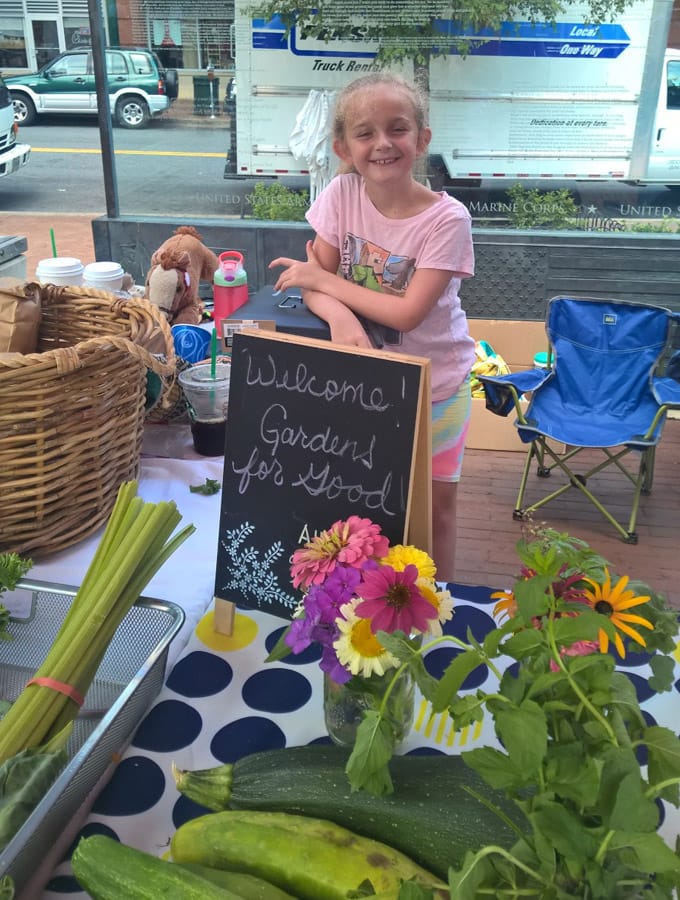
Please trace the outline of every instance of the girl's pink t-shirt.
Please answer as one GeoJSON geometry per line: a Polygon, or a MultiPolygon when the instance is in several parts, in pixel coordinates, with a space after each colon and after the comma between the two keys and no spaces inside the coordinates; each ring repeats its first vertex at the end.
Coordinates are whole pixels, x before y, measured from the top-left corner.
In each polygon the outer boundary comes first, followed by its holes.
{"type": "Polygon", "coordinates": [[[475,344],[468,331],[467,320],[458,296],[461,279],[475,274],[470,214],[462,204],[442,191],[440,200],[419,214],[405,219],[390,219],[380,213],[367,196],[362,177],[356,174],[337,175],[313,203],[307,214],[307,220],[321,238],[340,251],[341,273],[344,278],[389,295],[397,302],[404,293],[416,268],[428,268],[450,271],[452,276],[446,289],[423,322],[410,332],[401,333],[381,327],[385,339],[385,349],[430,358],[432,366],[432,400],[437,401],[451,397],[467,378],[475,357],[475,344]]]}

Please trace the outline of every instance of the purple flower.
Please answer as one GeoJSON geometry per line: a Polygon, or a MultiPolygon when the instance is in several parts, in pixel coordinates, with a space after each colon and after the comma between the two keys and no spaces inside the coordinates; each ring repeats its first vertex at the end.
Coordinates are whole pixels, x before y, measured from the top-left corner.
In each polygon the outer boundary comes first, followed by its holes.
{"type": "Polygon", "coordinates": [[[324,582],[312,589],[315,593],[315,601],[318,605],[319,613],[319,621],[332,624],[340,614],[340,607],[350,601],[355,595],[356,589],[361,579],[361,573],[357,570],[344,566],[337,566],[324,582]]]}
{"type": "Polygon", "coordinates": [[[348,669],[345,668],[339,661],[336,653],[332,646],[323,648],[322,657],[319,664],[322,671],[328,674],[331,679],[339,684],[347,683],[352,676],[348,669]]]}
{"type": "Polygon", "coordinates": [[[292,621],[289,629],[284,638],[286,645],[288,645],[296,655],[304,651],[311,644],[314,639],[313,634],[316,624],[311,618],[304,617],[292,621]]]}

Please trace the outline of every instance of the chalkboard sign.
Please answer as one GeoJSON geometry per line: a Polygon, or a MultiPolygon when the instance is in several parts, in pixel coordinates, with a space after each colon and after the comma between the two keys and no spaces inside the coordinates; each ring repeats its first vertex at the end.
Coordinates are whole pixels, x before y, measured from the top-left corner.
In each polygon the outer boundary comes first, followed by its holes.
{"type": "Polygon", "coordinates": [[[428,551],[431,546],[431,456],[429,360],[386,352],[345,348],[319,340],[270,332],[244,331],[234,335],[214,597],[290,619],[301,596],[291,586],[289,565],[292,552],[336,521],[355,514],[378,522],[391,543],[411,542],[428,551]]]}

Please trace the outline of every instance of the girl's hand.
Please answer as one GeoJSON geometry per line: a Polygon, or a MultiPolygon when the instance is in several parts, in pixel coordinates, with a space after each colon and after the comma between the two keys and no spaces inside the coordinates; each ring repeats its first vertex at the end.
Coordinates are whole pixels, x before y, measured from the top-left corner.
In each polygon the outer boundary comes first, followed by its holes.
{"type": "Polygon", "coordinates": [[[284,291],[291,288],[297,288],[313,290],[322,290],[322,279],[328,276],[328,272],[322,267],[313,249],[312,241],[308,241],[306,245],[307,262],[284,257],[280,257],[270,262],[269,269],[281,266],[285,267],[285,271],[280,274],[274,287],[278,291],[284,291]]]}
{"type": "Polygon", "coordinates": [[[304,302],[309,309],[318,316],[326,321],[330,330],[332,343],[355,347],[370,348],[371,344],[369,339],[357,316],[348,308],[334,297],[322,293],[306,290],[303,295],[304,302]]]}
{"type": "Polygon", "coordinates": [[[372,345],[365,331],[356,316],[347,309],[348,316],[335,316],[328,322],[331,334],[331,340],[334,344],[338,344],[369,349],[372,345]]]}

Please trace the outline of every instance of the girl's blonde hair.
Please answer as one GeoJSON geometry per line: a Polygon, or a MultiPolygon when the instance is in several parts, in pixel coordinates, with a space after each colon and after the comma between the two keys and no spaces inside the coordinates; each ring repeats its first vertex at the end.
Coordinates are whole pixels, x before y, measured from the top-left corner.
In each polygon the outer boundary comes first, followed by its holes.
{"type": "Polygon", "coordinates": [[[340,92],[335,102],[333,120],[333,136],[335,140],[341,140],[345,137],[346,127],[347,109],[350,103],[359,91],[384,85],[396,88],[404,92],[412,103],[416,124],[419,131],[426,127],[426,103],[420,90],[414,85],[401,76],[387,72],[376,72],[358,78],[346,85],[340,92]]]}

